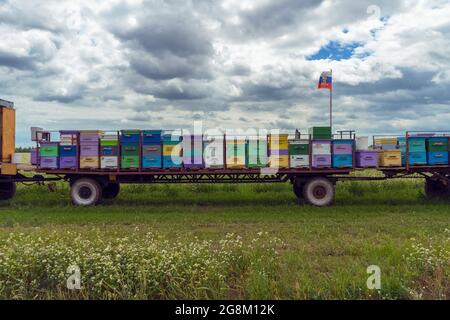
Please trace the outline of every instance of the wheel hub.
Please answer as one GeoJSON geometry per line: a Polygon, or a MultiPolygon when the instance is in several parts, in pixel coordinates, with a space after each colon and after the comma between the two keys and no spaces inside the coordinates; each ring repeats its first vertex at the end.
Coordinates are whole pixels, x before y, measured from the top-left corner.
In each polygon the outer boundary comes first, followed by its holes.
{"type": "Polygon", "coordinates": [[[79,194],[82,199],[89,199],[92,195],[92,190],[88,187],[84,186],[80,188],[79,194]]]}
{"type": "Polygon", "coordinates": [[[326,195],[326,189],[322,186],[316,186],[313,191],[313,194],[315,198],[319,199],[323,199],[326,195]]]}

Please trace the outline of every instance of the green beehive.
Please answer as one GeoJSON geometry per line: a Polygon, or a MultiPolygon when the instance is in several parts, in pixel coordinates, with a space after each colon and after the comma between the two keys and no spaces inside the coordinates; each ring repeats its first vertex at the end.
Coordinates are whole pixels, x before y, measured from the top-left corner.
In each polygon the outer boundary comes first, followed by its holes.
{"type": "Polygon", "coordinates": [[[259,168],[263,167],[267,165],[267,142],[263,140],[253,140],[251,141],[247,141],[245,146],[246,156],[246,167],[251,168],[259,168]]]}
{"type": "Polygon", "coordinates": [[[139,145],[122,145],[121,150],[121,155],[124,156],[139,156],[139,145]]]}
{"type": "Polygon", "coordinates": [[[290,141],[289,144],[289,155],[308,155],[310,146],[309,147],[309,142],[302,142],[290,141]]]}
{"type": "Polygon", "coordinates": [[[432,137],[427,139],[427,148],[428,152],[447,152],[449,149],[449,142],[448,137],[432,137]]]}
{"type": "Polygon", "coordinates": [[[332,139],[332,134],[331,127],[327,126],[329,127],[313,127],[309,129],[309,133],[312,137],[314,139],[326,139],[324,140],[332,139]]]}
{"type": "Polygon", "coordinates": [[[122,156],[121,159],[121,168],[124,169],[135,169],[139,168],[139,156],[122,156]]]}
{"type": "Polygon", "coordinates": [[[50,143],[44,144],[46,143],[41,143],[39,150],[40,150],[40,156],[43,157],[57,157],[59,154],[59,148],[57,143],[50,143]]]}

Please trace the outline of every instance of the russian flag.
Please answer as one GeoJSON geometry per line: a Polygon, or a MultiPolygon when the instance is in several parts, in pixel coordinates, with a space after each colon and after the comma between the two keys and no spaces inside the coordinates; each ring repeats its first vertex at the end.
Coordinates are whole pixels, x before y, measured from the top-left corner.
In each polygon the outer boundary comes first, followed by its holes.
{"type": "Polygon", "coordinates": [[[327,72],[322,72],[318,85],[318,89],[332,89],[332,73],[329,71],[325,71],[327,72]]]}

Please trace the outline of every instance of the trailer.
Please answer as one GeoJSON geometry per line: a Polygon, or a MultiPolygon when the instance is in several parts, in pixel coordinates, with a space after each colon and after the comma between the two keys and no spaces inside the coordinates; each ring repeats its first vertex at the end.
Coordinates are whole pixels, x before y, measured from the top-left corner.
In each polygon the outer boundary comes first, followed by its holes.
{"type": "MultiPolygon", "coordinates": [[[[15,112],[13,103],[0,100],[1,145],[0,182],[0,200],[6,200],[14,197],[17,183],[32,183],[43,184],[56,181],[64,181],[70,184],[70,194],[72,201],[75,205],[86,206],[96,205],[104,199],[111,199],[119,195],[121,184],[163,184],[176,183],[180,184],[199,183],[291,183],[295,196],[308,204],[316,206],[328,206],[334,203],[335,195],[335,186],[338,181],[367,181],[405,178],[412,177],[425,179],[425,192],[430,197],[450,197],[450,165],[420,166],[410,166],[407,161],[405,166],[376,168],[384,175],[380,177],[356,176],[351,174],[364,169],[357,168],[353,158],[353,167],[345,168],[336,168],[330,167],[318,168],[311,165],[303,168],[280,168],[271,171],[270,168],[242,168],[238,169],[228,168],[211,168],[191,169],[185,168],[144,170],[141,163],[136,171],[121,170],[119,165],[118,170],[91,170],[81,169],[78,160],[76,170],[56,169],[45,169],[33,166],[23,166],[10,163],[15,149],[15,112]]],[[[408,139],[409,131],[406,135],[407,153],[408,158],[408,139]]],[[[45,132],[35,132],[34,134],[45,135],[45,132]]],[[[77,139],[78,151],[80,139],[77,139]]]]}

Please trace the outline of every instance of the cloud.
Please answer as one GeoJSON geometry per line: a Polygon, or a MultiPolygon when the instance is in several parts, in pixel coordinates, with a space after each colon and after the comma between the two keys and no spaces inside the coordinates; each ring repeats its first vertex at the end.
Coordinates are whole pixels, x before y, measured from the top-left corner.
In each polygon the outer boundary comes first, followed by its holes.
{"type": "Polygon", "coordinates": [[[15,101],[18,109],[18,140],[27,141],[29,125],[41,125],[54,129],[84,127],[125,128],[153,126],[166,127],[190,126],[194,120],[203,120],[208,127],[246,126],[305,130],[308,126],[328,123],[328,91],[316,89],[319,73],[333,68],[335,129],[356,129],[361,133],[447,127],[450,122],[449,103],[450,57],[450,3],[440,0],[425,0],[377,1],[380,12],[367,10],[373,1],[224,0],[218,1],[198,0],[194,1],[130,0],[64,2],[53,0],[42,2],[16,1],[0,1],[0,80],[4,99],[15,101]]]}

